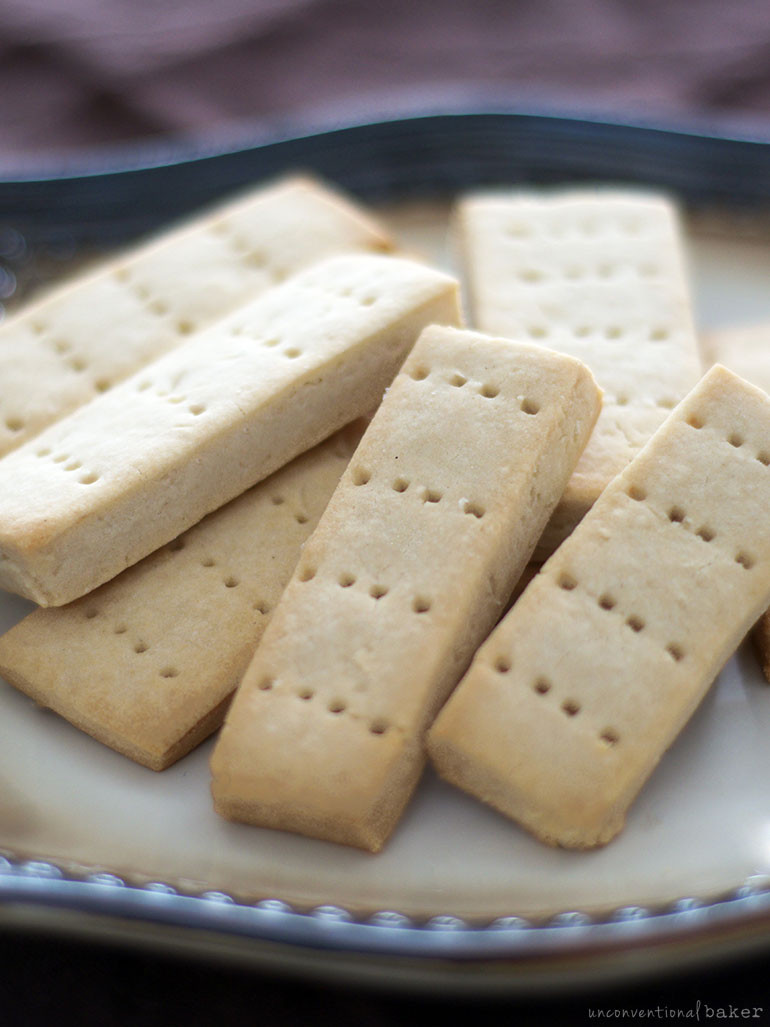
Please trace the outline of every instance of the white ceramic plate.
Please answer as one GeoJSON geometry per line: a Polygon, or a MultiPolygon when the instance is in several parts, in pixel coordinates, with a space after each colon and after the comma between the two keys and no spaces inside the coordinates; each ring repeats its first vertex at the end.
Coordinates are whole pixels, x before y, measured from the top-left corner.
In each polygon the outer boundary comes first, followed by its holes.
{"type": "MultiPolygon", "coordinates": [[[[605,849],[585,854],[548,849],[500,816],[427,774],[385,852],[374,856],[324,842],[223,822],[209,803],[208,743],[161,775],[134,765],[0,682],[0,856],[0,914],[5,922],[44,929],[73,929],[273,963],[307,973],[320,965],[360,977],[398,974],[406,982],[471,981],[475,987],[525,987],[658,968],[770,939],[770,788],[770,692],[747,645],[727,667],[632,809],[625,832],[605,849]],[[448,972],[444,957],[456,960],[448,972]]],[[[770,246],[723,236],[691,235],[692,263],[699,321],[705,327],[770,316],[770,246]]],[[[413,205],[384,212],[407,243],[442,260],[446,207],[413,205]]],[[[21,599],[1,594],[0,630],[6,630],[33,607],[21,599]]]]}

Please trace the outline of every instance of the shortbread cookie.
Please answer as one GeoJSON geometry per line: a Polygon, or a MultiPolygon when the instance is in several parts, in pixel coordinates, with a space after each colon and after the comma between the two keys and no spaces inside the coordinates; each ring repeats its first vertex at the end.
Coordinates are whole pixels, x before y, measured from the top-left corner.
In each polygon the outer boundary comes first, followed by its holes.
{"type": "Polygon", "coordinates": [[[259,189],[204,214],[199,219],[164,234],[93,272],[82,276],[30,306],[0,329],[0,455],[12,450],[76,408],[187,339],[188,333],[206,327],[289,275],[321,259],[346,251],[391,249],[390,241],[383,231],[352,203],[310,179],[293,178],[259,189]]]}
{"type": "Polygon", "coordinates": [[[479,651],[469,671],[429,732],[429,751],[440,775],[515,819],[547,843],[586,849],[607,842],[622,828],[629,805],[699,703],[717,674],[770,599],[770,401],[765,394],[718,365],[698,384],[625,471],[611,483],[568,540],[557,551],[479,651]]]}
{"type": "Polygon", "coordinates": [[[379,849],[398,819],[424,764],[422,733],[501,612],[599,414],[599,393],[589,371],[575,360],[534,347],[445,328],[427,328],[378,410],[313,535],[239,690],[212,760],[215,807],[226,818],[295,831],[372,850],[379,849]]]}
{"type": "Polygon", "coordinates": [[[303,455],[175,540],[89,595],[62,608],[35,611],[0,638],[0,675],[40,704],[49,707],[98,740],[155,771],[170,766],[221,725],[231,694],[246,668],[275,606],[300,556],[302,544],[314,528],[361,435],[363,424],[349,427],[303,455]]]}
{"type": "Polygon", "coordinates": [[[704,334],[702,338],[702,347],[705,360],[709,364],[720,363],[770,394],[770,321],[762,323],[717,329],[704,334]]]}
{"type": "Polygon", "coordinates": [[[333,258],[301,273],[186,343],[0,460],[0,585],[45,605],[62,605],[102,584],[347,423],[375,407],[424,326],[431,322],[457,323],[457,285],[450,277],[419,264],[387,256],[358,255],[333,258]]]}
{"type": "MultiPolygon", "coordinates": [[[[714,330],[704,336],[702,340],[704,355],[708,362],[719,362],[770,394],[770,322],[714,330]]],[[[756,624],[753,634],[755,646],[764,675],[770,682],[770,611],[766,611],[756,624]]]]}
{"type": "Polygon", "coordinates": [[[664,199],[643,193],[583,190],[549,194],[527,192],[471,195],[459,205],[458,224],[474,326],[480,330],[532,341],[575,356],[590,366],[605,394],[598,424],[537,551],[543,559],[567,536],[610,481],[630,461],[695,382],[701,373],[675,210],[664,199]]]}

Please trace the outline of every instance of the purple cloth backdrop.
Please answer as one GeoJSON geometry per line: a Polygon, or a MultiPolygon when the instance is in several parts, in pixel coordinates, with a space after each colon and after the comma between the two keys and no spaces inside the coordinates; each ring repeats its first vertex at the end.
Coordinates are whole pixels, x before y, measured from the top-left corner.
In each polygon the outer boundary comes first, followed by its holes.
{"type": "Polygon", "coordinates": [[[290,124],[313,118],[378,116],[393,111],[434,109],[447,103],[477,106],[493,101],[522,107],[539,106],[641,117],[723,116],[746,125],[770,126],[770,2],[757,0],[367,0],[0,0],[0,159],[154,137],[290,124]]]}

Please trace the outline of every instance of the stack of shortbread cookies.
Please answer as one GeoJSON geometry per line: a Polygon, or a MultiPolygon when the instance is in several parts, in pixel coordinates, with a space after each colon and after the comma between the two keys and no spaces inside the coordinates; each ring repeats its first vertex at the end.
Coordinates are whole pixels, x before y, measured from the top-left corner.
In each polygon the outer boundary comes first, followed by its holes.
{"type": "Polygon", "coordinates": [[[770,535],[761,516],[770,500],[770,397],[719,363],[702,376],[676,210],[660,195],[614,189],[500,192],[462,197],[454,222],[470,324],[463,324],[459,283],[446,272],[398,252],[386,229],[351,200],[308,178],[288,178],[202,215],[36,301],[0,329],[0,586],[40,605],[0,639],[0,673],[9,683],[113,749],[154,770],[163,770],[224,724],[212,757],[214,806],[226,818],[378,851],[392,833],[430,755],[441,776],[509,816],[547,843],[582,849],[606,843],[620,830],[632,801],[743,637],[770,604],[770,535]],[[511,596],[533,558],[546,561],[511,607],[511,596]]]}

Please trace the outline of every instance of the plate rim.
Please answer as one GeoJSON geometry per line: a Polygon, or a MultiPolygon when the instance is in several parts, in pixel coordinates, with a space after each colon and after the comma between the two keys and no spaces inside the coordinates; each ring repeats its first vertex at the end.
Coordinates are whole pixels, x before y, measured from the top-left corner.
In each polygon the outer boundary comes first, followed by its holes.
{"type": "Polygon", "coordinates": [[[113,935],[129,944],[137,929],[150,933],[152,943],[163,946],[163,932],[175,929],[198,938],[198,951],[212,956],[214,937],[232,944],[241,959],[262,966],[267,958],[264,945],[313,953],[331,963],[362,957],[372,964],[359,977],[380,983],[401,966],[400,981],[390,982],[408,988],[435,986],[437,979],[455,991],[483,989],[504,992],[540,991],[547,985],[623,982],[706,962],[710,959],[766,948],[770,939],[770,882],[765,875],[753,875],[728,894],[704,901],[688,895],[656,910],[626,905],[599,916],[568,909],[540,923],[517,916],[500,917],[485,924],[474,924],[453,915],[435,915],[422,922],[391,909],[360,917],[339,906],[320,905],[303,911],[278,898],[245,903],[221,891],[186,891],[157,879],[138,886],[113,873],[93,869],[75,873],[49,861],[0,856],[0,926],[25,928],[25,912],[35,909],[37,930],[61,930],[60,914],[77,913],[81,919],[64,923],[66,934],[92,934],[94,924],[109,917],[113,935]]]}
{"type": "Polygon", "coordinates": [[[697,113],[668,115],[661,112],[648,117],[619,109],[583,108],[545,103],[520,104],[501,102],[499,97],[481,97],[426,104],[403,101],[382,109],[342,115],[336,111],[315,111],[287,117],[279,124],[244,121],[228,129],[145,137],[139,141],[94,146],[30,156],[4,165],[0,160],[0,186],[56,180],[88,179],[147,171],[165,166],[188,164],[274,146],[287,142],[305,141],[339,132],[347,134],[362,130],[443,120],[501,118],[513,124],[539,123],[554,129],[567,126],[579,129],[628,133],[743,145],[770,150],[770,125],[758,118],[697,113]]]}
{"type": "Polygon", "coordinates": [[[118,242],[187,215],[221,197],[294,168],[316,173],[367,201],[437,194],[502,180],[526,184],[597,180],[640,184],[671,191],[693,204],[716,203],[740,211],[770,204],[770,195],[763,183],[770,180],[770,129],[720,118],[643,118],[532,106],[523,108],[479,100],[475,107],[451,102],[421,110],[408,105],[381,118],[369,113],[348,120],[322,114],[286,123],[283,127],[260,126],[238,133],[154,140],[49,157],[26,167],[0,167],[0,224],[47,236],[118,242]],[[373,165],[370,156],[376,149],[391,156],[387,170],[373,165]]]}

